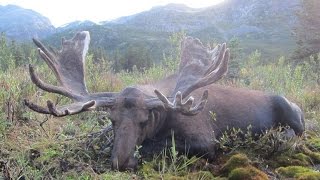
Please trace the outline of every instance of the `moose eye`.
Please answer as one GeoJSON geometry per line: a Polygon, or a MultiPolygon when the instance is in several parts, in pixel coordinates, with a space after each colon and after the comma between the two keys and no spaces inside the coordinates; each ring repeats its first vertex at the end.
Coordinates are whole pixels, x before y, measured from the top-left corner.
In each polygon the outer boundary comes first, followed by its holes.
{"type": "Polygon", "coordinates": [[[115,120],[114,119],[109,117],[110,122],[111,120],[112,125],[114,125],[115,124],[115,120]]]}
{"type": "Polygon", "coordinates": [[[144,128],[148,123],[148,121],[142,121],[144,122],[140,122],[139,124],[141,128],[144,128]]]}

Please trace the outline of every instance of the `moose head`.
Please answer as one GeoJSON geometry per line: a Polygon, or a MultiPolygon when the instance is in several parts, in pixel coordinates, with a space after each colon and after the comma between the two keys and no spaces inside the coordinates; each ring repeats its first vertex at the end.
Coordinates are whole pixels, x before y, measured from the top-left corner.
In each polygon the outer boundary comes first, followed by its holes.
{"type": "Polygon", "coordinates": [[[48,92],[55,93],[65,96],[73,100],[71,104],[56,107],[52,101],[48,100],[46,107],[41,106],[25,100],[25,104],[31,109],[37,112],[45,114],[49,114],[60,117],[98,109],[109,109],[109,119],[111,120],[114,132],[114,140],[111,160],[113,168],[121,170],[126,169],[134,169],[138,162],[134,156],[135,148],[139,145],[147,138],[151,138],[161,129],[168,119],[178,115],[189,116],[193,116],[202,111],[207,102],[209,92],[205,89],[198,103],[194,103],[194,98],[190,96],[191,92],[219,80],[227,70],[227,65],[229,57],[229,52],[225,44],[219,45],[214,49],[206,48],[201,44],[199,40],[188,37],[183,41],[182,46],[183,56],[181,60],[179,72],[171,78],[164,79],[161,83],[165,86],[150,85],[127,87],[120,92],[111,92],[89,93],[86,87],[85,80],[85,59],[90,40],[89,32],[84,31],[76,34],[72,39],[68,40],[62,39],[62,49],[58,51],[51,48],[46,48],[40,41],[33,39],[38,49],[40,55],[54,73],[61,86],[53,86],[42,81],[36,74],[32,65],[29,65],[29,70],[32,82],[40,88],[48,92]],[[199,69],[199,61],[205,56],[206,60],[199,69]]]}

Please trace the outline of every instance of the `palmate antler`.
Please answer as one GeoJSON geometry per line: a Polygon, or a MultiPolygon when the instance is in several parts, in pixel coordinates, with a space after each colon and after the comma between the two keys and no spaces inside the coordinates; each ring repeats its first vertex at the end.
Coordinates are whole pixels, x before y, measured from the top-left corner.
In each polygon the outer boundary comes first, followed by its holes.
{"type": "Polygon", "coordinates": [[[182,99],[183,99],[190,95],[190,93],[200,88],[211,84],[221,79],[223,75],[227,72],[228,68],[228,63],[230,55],[229,49],[226,48],[226,44],[218,45],[213,49],[209,47],[204,47],[200,40],[190,37],[186,37],[182,43],[182,53],[179,68],[179,72],[177,81],[176,86],[173,92],[176,95],[172,102],[157,90],[155,92],[159,99],[170,109],[179,109],[182,114],[189,115],[194,115],[200,112],[205,106],[207,101],[209,91],[205,90],[199,103],[199,104],[193,107],[193,98],[191,97],[182,104],[182,99]]]}
{"type": "Polygon", "coordinates": [[[84,66],[86,53],[87,53],[90,40],[89,32],[85,31],[78,33],[70,40],[62,39],[62,48],[59,52],[51,48],[47,49],[40,41],[33,39],[34,43],[38,46],[38,50],[40,55],[54,73],[59,82],[60,86],[53,86],[42,81],[36,74],[32,65],[29,65],[29,70],[31,79],[35,85],[46,91],[59,94],[67,97],[73,100],[75,102],[68,105],[57,107],[49,100],[47,102],[47,107],[40,106],[26,100],[25,103],[29,108],[37,112],[45,114],[51,114],[55,116],[63,116],[70,115],[97,108],[103,106],[111,106],[114,102],[114,95],[117,93],[103,93],[89,94],[86,87],[84,73],[84,66]]]}
{"type": "MultiPolygon", "coordinates": [[[[59,82],[60,86],[53,86],[42,81],[37,75],[31,65],[29,67],[30,76],[34,84],[40,88],[48,92],[55,93],[65,96],[75,101],[70,104],[56,107],[49,99],[47,102],[47,106],[43,107],[25,100],[25,104],[31,109],[37,112],[45,114],[51,114],[58,117],[75,114],[85,111],[94,110],[101,107],[106,108],[110,108],[116,103],[116,99],[119,98],[119,93],[113,92],[89,93],[86,88],[84,72],[85,57],[87,52],[90,40],[89,32],[85,31],[76,34],[72,39],[68,40],[62,39],[62,49],[58,51],[51,48],[47,48],[39,41],[35,39],[33,41],[38,47],[39,54],[49,67],[54,73],[59,82]]],[[[197,105],[193,105],[194,99],[191,97],[183,103],[183,99],[189,95],[193,91],[199,88],[212,83],[221,78],[227,69],[227,64],[229,56],[229,52],[224,45],[218,46],[213,50],[205,49],[198,39],[186,38],[183,43],[182,59],[180,65],[178,81],[174,90],[174,98],[164,96],[160,91],[156,90],[155,91],[157,97],[145,99],[146,104],[148,108],[163,107],[171,111],[179,112],[185,115],[194,115],[200,112],[205,106],[208,96],[208,91],[204,91],[203,95],[200,101],[197,105]]]]}
{"type": "Polygon", "coordinates": [[[230,55],[229,49],[226,48],[226,44],[218,45],[213,49],[209,47],[205,47],[200,41],[200,40],[188,37],[182,42],[182,53],[181,60],[179,68],[179,75],[176,86],[174,92],[181,91],[183,98],[189,95],[193,91],[197,89],[211,84],[221,79],[223,75],[227,72],[228,68],[228,62],[230,55]]]}

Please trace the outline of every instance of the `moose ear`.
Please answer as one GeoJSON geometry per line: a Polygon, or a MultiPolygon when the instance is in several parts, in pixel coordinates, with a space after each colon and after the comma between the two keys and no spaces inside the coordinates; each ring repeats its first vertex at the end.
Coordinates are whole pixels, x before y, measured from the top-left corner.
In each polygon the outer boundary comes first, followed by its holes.
{"type": "Polygon", "coordinates": [[[151,98],[153,99],[148,99],[145,101],[147,109],[151,110],[158,109],[158,110],[162,109],[164,110],[165,108],[163,102],[162,102],[157,98],[151,98]]]}

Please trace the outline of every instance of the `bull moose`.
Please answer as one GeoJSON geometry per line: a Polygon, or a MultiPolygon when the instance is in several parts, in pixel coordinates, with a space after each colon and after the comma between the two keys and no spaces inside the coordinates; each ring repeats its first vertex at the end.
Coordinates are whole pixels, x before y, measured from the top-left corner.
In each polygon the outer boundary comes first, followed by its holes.
{"type": "Polygon", "coordinates": [[[218,137],[229,128],[236,127],[244,130],[251,125],[253,133],[260,133],[265,130],[280,125],[287,125],[294,130],[295,134],[301,135],[305,128],[303,114],[299,107],[282,96],[272,95],[259,91],[226,87],[212,83],[219,80],[227,72],[230,53],[225,43],[214,48],[206,47],[197,39],[189,37],[185,38],[182,43],[182,53],[178,72],[155,83],[144,85],[138,85],[124,88],[121,92],[111,92],[89,93],[85,83],[85,59],[90,40],[89,31],[78,32],[71,40],[62,39],[62,49],[58,51],[51,48],[46,48],[40,41],[33,39],[40,55],[54,73],[61,86],[56,86],[45,83],[37,76],[32,65],[29,65],[30,76],[34,84],[45,91],[62,95],[72,99],[73,103],[57,107],[48,99],[46,108],[25,100],[25,104],[34,111],[45,114],[49,114],[60,117],[92,110],[102,110],[109,111],[109,119],[111,120],[114,133],[114,139],[111,160],[112,168],[121,170],[137,168],[137,160],[134,156],[136,146],[141,144],[147,139],[155,138],[159,139],[166,138],[173,130],[177,139],[189,147],[190,153],[206,155],[209,159],[215,156],[215,143],[213,139],[218,137]],[[214,112],[216,116],[213,121],[210,111],[214,112]],[[195,99],[199,103],[194,103],[195,99]]]}

